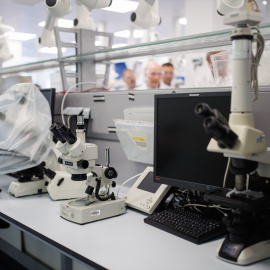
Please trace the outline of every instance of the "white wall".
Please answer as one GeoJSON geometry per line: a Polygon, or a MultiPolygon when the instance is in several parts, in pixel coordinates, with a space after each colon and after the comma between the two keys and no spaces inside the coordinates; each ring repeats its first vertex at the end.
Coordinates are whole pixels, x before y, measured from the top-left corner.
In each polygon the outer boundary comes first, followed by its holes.
{"type": "Polygon", "coordinates": [[[229,28],[228,26],[224,26],[222,16],[218,15],[216,11],[216,0],[185,0],[185,15],[187,19],[187,22],[185,34],[188,35],[194,35],[208,32],[217,31],[229,28]]]}

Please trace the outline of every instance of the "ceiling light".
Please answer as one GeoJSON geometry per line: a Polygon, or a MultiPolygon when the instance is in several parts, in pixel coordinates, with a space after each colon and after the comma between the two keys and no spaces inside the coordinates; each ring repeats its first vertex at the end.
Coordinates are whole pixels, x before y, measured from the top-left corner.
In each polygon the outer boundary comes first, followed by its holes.
{"type": "Polygon", "coordinates": [[[117,48],[127,46],[128,44],[123,43],[120,43],[112,45],[112,48],[117,48]]]}
{"type": "MultiPolygon", "coordinates": [[[[58,52],[57,47],[49,47],[51,48],[47,47],[41,47],[43,48],[39,48],[38,51],[38,52],[42,53],[53,54],[58,54],[58,52]]],[[[66,48],[62,48],[62,53],[66,52],[67,50],[66,48]]]]}
{"type": "Polygon", "coordinates": [[[8,39],[13,40],[21,41],[25,41],[29,40],[34,39],[36,38],[36,34],[25,33],[19,32],[12,32],[8,35],[8,39]]]}
{"type": "Polygon", "coordinates": [[[102,9],[104,10],[116,12],[121,13],[125,13],[130,12],[136,10],[137,6],[138,6],[138,2],[135,2],[127,0],[113,0],[111,6],[102,9]]]}
{"type": "Polygon", "coordinates": [[[262,1],[263,5],[267,5],[267,1],[263,1],[263,3],[262,1]]]}
{"type": "Polygon", "coordinates": [[[121,31],[115,32],[114,35],[115,36],[119,37],[128,38],[130,37],[130,31],[128,30],[123,30],[121,31]]]}
{"type": "MultiPolygon", "coordinates": [[[[116,32],[115,31],[114,36],[125,38],[129,38],[130,36],[130,30],[124,30],[116,32]]],[[[134,37],[135,38],[142,38],[144,34],[144,31],[142,30],[135,30],[133,31],[134,37]]]]}
{"type": "Polygon", "coordinates": [[[185,18],[180,18],[179,20],[179,24],[184,25],[188,24],[187,23],[187,19],[185,18]]]}
{"type": "MultiPolygon", "coordinates": [[[[66,28],[70,28],[74,27],[73,22],[73,20],[62,19],[58,19],[58,26],[61,27],[66,28]]],[[[41,21],[43,22],[38,23],[38,26],[43,27],[45,26],[45,21],[41,21]]]]}

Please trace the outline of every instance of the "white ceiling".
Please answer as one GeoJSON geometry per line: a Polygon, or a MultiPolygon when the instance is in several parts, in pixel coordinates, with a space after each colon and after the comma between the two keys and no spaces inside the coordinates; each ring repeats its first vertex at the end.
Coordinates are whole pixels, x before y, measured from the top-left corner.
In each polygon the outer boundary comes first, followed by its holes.
{"type": "Polygon", "coordinates": [[[13,3],[18,4],[30,6],[33,6],[39,3],[44,2],[43,0],[12,0],[13,3]]]}
{"type": "MultiPolygon", "coordinates": [[[[14,27],[16,32],[34,33],[39,37],[43,28],[37,26],[39,22],[44,21],[46,17],[45,10],[44,0],[0,0],[1,9],[0,10],[0,15],[3,19],[3,23],[14,27]]],[[[159,0],[159,8],[162,19],[162,24],[155,28],[159,32],[162,39],[171,38],[175,37],[175,31],[174,18],[177,16],[181,16],[185,14],[185,2],[190,0],[159,0]]],[[[103,10],[93,10],[92,14],[96,24],[105,23],[106,27],[106,31],[111,33],[131,28],[140,29],[130,22],[130,12],[122,14],[103,10]]],[[[24,55],[33,54],[33,51],[37,50],[37,40],[24,41],[23,51],[24,55]]],[[[70,14],[63,18],[67,19],[75,19],[76,5],[75,0],[71,0],[72,9],[70,14]]],[[[122,38],[115,38],[114,43],[126,43],[127,40],[122,38]]],[[[259,2],[261,9],[265,12],[265,6],[262,5],[262,0],[256,0],[259,2]]],[[[202,0],[191,0],[195,3],[202,0]]],[[[198,17],[198,27],[200,27],[200,22],[198,17]]],[[[270,0],[269,0],[268,7],[269,14],[270,0]]],[[[217,1],[215,0],[203,0],[206,1],[217,1]]],[[[140,0],[132,0],[137,2],[140,0]]],[[[217,12],[214,9],[213,12],[217,12]]]]}
{"type": "MultiPolygon", "coordinates": [[[[0,0],[1,7],[0,14],[4,19],[4,23],[13,26],[17,31],[40,34],[41,28],[37,26],[37,23],[45,19],[45,9],[44,0],[0,0]]],[[[95,23],[98,24],[102,22],[106,22],[107,32],[113,32],[127,29],[134,25],[130,21],[130,13],[119,14],[119,13],[102,10],[93,10],[92,13],[95,23]]],[[[179,15],[184,7],[185,0],[159,0],[160,12],[162,19],[162,24],[157,28],[167,37],[172,37],[170,24],[169,26],[168,23],[175,16],[179,15]]],[[[75,0],[71,0],[71,7],[72,5],[71,13],[64,18],[68,19],[75,19],[76,7],[75,0]]],[[[132,0],[137,2],[140,0],[132,0]]]]}

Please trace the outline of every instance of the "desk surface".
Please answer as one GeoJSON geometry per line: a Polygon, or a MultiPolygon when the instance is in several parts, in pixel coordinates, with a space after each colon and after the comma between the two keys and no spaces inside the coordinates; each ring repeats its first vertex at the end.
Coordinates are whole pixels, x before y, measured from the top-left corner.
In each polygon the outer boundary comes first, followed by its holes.
{"type": "MultiPolygon", "coordinates": [[[[107,219],[83,225],[75,224],[65,220],[60,217],[60,205],[59,201],[52,201],[48,194],[34,195],[21,198],[15,198],[7,193],[8,186],[14,178],[7,176],[0,176],[0,187],[2,191],[0,194],[0,216],[12,223],[18,226],[23,230],[30,233],[38,238],[55,247],[67,255],[101,269],[106,268],[110,269],[125,270],[145,269],[150,270],[172,270],[176,269],[195,270],[238,270],[243,267],[227,263],[220,260],[215,257],[216,249],[223,240],[218,240],[201,245],[197,245],[165,232],[144,223],[145,214],[128,209],[126,213],[120,216],[107,219]]],[[[265,270],[270,268],[270,259],[268,259],[246,267],[244,268],[248,270],[265,270]]]]}

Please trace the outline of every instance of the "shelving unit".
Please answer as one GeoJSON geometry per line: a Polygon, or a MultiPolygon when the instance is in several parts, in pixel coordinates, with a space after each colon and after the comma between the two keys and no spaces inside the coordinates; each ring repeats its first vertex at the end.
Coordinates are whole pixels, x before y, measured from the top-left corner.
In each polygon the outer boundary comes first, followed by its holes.
{"type": "MultiPolygon", "coordinates": [[[[65,28],[55,27],[54,30],[56,39],[56,43],[58,50],[58,55],[59,63],[61,74],[63,89],[68,89],[67,77],[76,77],[76,83],[81,83],[86,81],[90,81],[95,82],[97,78],[96,73],[95,67],[95,63],[94,59],[85,59],[82,61],[74,61],[69,58],[70,57],[64,58],[61,50],[66,47],[75,49],[77,55],[82,55],[91,52],[96,53],[98,50],[98,46],[95,45],[95,41],[96,37],[106,37],[108,40],[106,48],[111,50],[113,41],[113,34],[109,33],[99,32],[90,30],[73,28],[65,28]],[[69,42],[63,42],[61,39],[61,34],[62,32],[74,34],[75,43],[69,42]],[[71,73],[67,73],[65,69],[67,64],[76,64],[76,71],[71,73]]],[[[102,79],[102,84],[107,86],[109,77],[109,64],[105,64],[105,70],[104,75],[102,79]]],[[[78,88],[82,91],[84,87],[81,84],[78,88]]]]}

